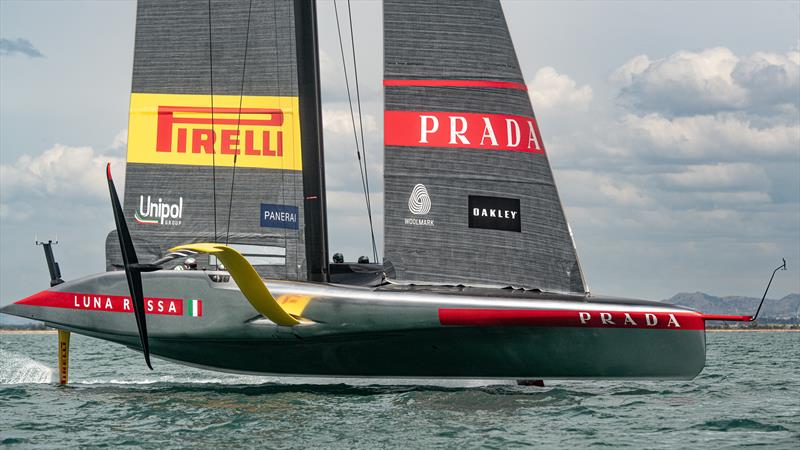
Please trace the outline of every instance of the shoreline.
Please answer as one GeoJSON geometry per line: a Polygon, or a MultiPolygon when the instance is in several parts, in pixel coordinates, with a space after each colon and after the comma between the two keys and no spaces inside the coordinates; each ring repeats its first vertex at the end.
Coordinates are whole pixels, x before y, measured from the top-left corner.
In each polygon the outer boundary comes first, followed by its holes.
{"type": "Polygon", "coordinates": [[[57,330],[53,329],[49,330],[37,330],[15,329],[0,329],[0,334],[56,334],[57,330]]]}
{"type": "Polygon", "coordinates": [[[708,328],[705,330],[708,332],[800,332],[800,328],[775,328],[773,329],[769,328],[739,329],[708,328]]]}

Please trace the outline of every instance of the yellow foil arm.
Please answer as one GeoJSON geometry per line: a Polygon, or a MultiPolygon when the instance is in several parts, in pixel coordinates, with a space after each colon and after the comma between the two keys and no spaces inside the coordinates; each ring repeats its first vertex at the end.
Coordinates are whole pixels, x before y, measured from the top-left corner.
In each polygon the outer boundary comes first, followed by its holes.
{"type": "Polygon", "coordinates": [[[293,326],[301,323],[285,311],[270,293],[263,281],[251,264],[236,250],[222,244],[214,243],[195,243],[175,247],[169,250],[173,252],[184,250],[189,250],[204,253],[212,254],[222,261],[228,271],[246,298],[257,311],[276,324],[286,326],[293,326]]]}

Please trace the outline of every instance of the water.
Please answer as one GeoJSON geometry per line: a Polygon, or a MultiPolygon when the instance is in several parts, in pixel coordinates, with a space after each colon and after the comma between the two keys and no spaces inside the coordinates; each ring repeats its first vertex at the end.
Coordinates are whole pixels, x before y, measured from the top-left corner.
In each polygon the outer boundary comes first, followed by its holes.
{"type": "Polygon", "coordinates": [[[358,448],[461,447],[512,448],[527,447],[568,448],[593,446],[646,448],[677,448],[763,446],[798,450],[800,443],[800,333],[785,332],[708,333],[708,366],[698,378],[689,382],[631,382],[552,381],[544,388],[485,382],[429,382],[425,385],[365,380],[286,379],[223,374],[184,367],[156,359],[153,373],[146,369],[140,354],[122,347],[86,337],[72,335],[70,386],[55,387],[56,335],[0,335],[0,445],[58,448],[68,447],[241,448],[358,448]]]}

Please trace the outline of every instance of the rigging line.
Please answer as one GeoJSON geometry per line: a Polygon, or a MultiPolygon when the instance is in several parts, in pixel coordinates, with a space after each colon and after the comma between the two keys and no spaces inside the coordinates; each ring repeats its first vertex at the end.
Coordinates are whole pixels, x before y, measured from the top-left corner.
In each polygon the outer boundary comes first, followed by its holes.
{"type": "Polygon", "coordinates": [[[367,190],[364,175],[364,170],[362,166],[361,152],[359,146],[359,140],[355,120],[355,114],[353,108],[352,98],[350,88],[343,43],[339,24],[338,9],[336,2],[336,0],[334,0],[335,16],[337,23],[337,31],[339,39],[340,49],[342,58],[344,75],[348,97],[348,101],[351,115],[351,119],[356,147],[358,163],[360,171],[360,175],[363,189],[365,194],[365,201],[369,212],[369,201],[367,195],[367,190]]]}
{"type": "MultiPolygon", "coordinates": [[[[278,14],[276,0],[272,0],[272,4],[274,37],[273,41],[275,53],[275,65],[274,63],[277,84],[278,98],[278,103],[282,112],[284,107],[282,92],[280,61],[280,49],[278,41],[278,14]]],[[[286,199],[286,177],[285,158],[281,158],[281,174],[280,197],[280,204],[284,205],[287,204],[286,199]]],[[[287,240],[288,231],[285,227],[282,231],[283,239],[283,246],[285,255],[284,264],[284,278],[289,280],[289,254],[287,240]]],[[[299,259],[297,253],[297,249],[298,245],[295,245],[295,262],[299,259]]],[[[294,149],[293,133],[290,134],[292,141],[291,148],[294,149]]],[[[296,54],[292,50],[290,54],[296,54]]],[[[292,198],[296,198],[295,194],[292,198]]]]}
{"type": "Polygon", "coordinates": [[[349,25],[350,30],[351,46],[353,61],[354,74],[358,112],[362,151],[364,155],[363,163],[364,165],[364,175],[366,190],[367,203],[374,258],[375,258],[375,263],[379,263],[376,242],[375,238],[372,218],[371,201],[369,194],[368,167],[363,126],[363,118],[360,97],[360,92],[358,78],[358,74],[354,41],[354,31],[352,22],[352,18],[350,0],[347,0],[349,25]]]}
{"type": "MultiPolygon", "coordinates": [[[[349,106],[351,115],[351,119],[356,147],[358,163],[362,185],[365,197],[365,201],[370,222],[370,228],[372,237],[373,255],[377,260],[377,256],[374,235],[372,230],[371,209],[369,198],[368,189],[365,178],[365,167],[362,167],[362,163],[361,152],[359,148],[359,140],[355,120],[355,116],[350,88],[349,79],[346,64],[346,58],[344,52],[343,40],[341,35],[340,24],[336,0],[334,0],[335,17],[337,25],[337,29],[342,59],[344,76],[345,80],[349,106]]],[[[361,144],[363,148],[363,140],[361,144]]]]}
{"type": "Polygon", "coordinates": [[[212,13],[211,0],[208,0],[208,13],[209,35],[209,52],[210,74],[210,88],[211,110],[211,129],[212,151],[212,172],[213,206],[214,228],[214,236],[213,241],[217,242],[217,218],[216,195],[215,157],[215,152],[214,148],[215,140],[214,113],[214,101],[213,78],[213,52],[212,29],[212,13]]]}
{"type": "MultiPolygon", "coordinates": [[[[249,40],[249,35],[251,20],[252,0],[250,0],[249,5],[248,12],[246,33],[244,50],[244,54],[239,106],[237,118],[237,138],[239,135],[241,114],[243,99],[243,94],[245,82],[247,55],[249,40]]],[[[240,146],[241,138],[239,137],[236,142],[236,150],[234,154],[232,173],[228,214],[227,220],[225,245],[227,246],[229,242],[230,227],[232,208],[232,203],[233,197],[237,158],[240,151],[240,146]]]]}

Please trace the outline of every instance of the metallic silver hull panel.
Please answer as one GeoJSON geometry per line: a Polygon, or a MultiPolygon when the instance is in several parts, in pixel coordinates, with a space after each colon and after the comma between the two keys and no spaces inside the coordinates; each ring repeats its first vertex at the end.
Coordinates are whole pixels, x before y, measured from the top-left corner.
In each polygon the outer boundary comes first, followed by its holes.
{"type": "MultiPolygon", "coordinates": [[[[209,272],[163,271],[144,275],[145,298],[202,299],[202,316],[192,317],[186,308],[183,315],[148,314],[151,354],[203,368],[250,373],[369,377],[513,378],[694,378],[705,364],[705,330],[686,322],[698,313],[660,303],[617,299],[593,298],[504,290],[415,287],[363,288],[301,282],[265,281],[275,298],[292,300],[301,316],[312,322],[290,327],[277,326],[254,311],[233,282],[213,283],[209,272]],[[480,316],[474,323],[461,323],[447,318],[443,311],[487,312],[489,318],[498,311],[512,314],[550,311],[575,313],[575,319],[524,319],[493,323],[480,316]],[[638,318],[646,312],[659,321],[659,328],[647,326],[638,318]],[[676,314],[682,322],[678,327],[664,328],[667,315],[676,314]],[[636,320],[636,327],[620,324],[624,311],[636,320]],[[600,313],[608,315],[608,324],[600,321],[600,313]]],[[[138,337],[132,313],[85,309],[79,294],[103,298],[128,294],[123,272],[109,272],[66,283],[36,295],[41,299],[66,297],[70,303],[59,307],[36,305],[24,300],[4,308],[0,312],[41,320],[56,327],[138,348],[138,337]]]]}

